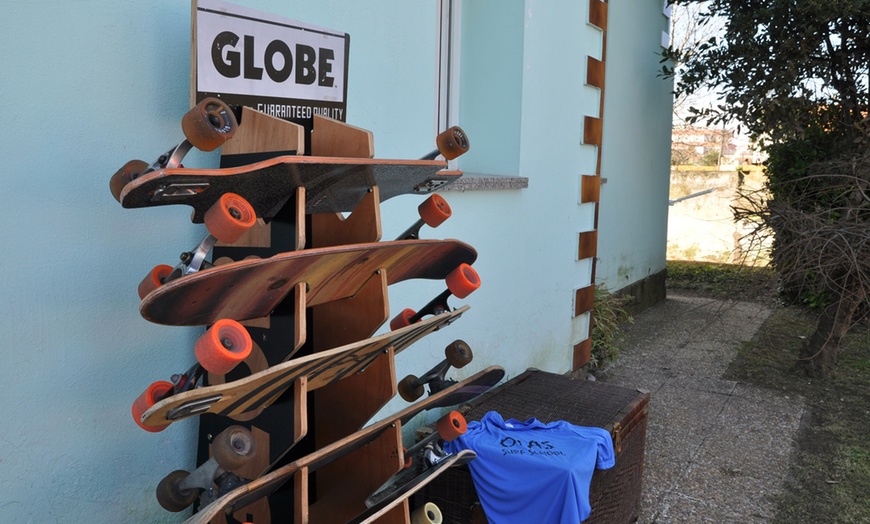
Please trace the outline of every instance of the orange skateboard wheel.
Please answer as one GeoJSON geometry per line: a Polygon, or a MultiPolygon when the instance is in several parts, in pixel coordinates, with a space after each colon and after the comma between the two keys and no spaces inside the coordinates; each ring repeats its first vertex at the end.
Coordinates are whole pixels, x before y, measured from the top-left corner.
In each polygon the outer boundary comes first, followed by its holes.
{"type": "Polygon", "coordinates": [[[235,134],[238,126],[234,113],[226,104],[217,98],[210,97],[204,99],[182,117],[182,129],[188,141],[202,151],[210,151],[215,150],[235,134]]]}
{"type": "Polygon", "coordinates": [[[451,441],[456,439],[467,431],[467,422],[463,415],[454,410],[444,416],[436,422],[436,429],[440,437],[446,441],[451,441]]]}
{"type": "Polygon", "coordinates": [[[412,402],[422,397],[425,392],[423,385],[419,383],[419,379],[414,375],[408,375],[399,382],[397,386],[397,390],[403,400],[407,402],[412,402]]]}
{"type": "Polygon", "coordinates": [[[227,319],[220,319],[205,332],[195,343],[194,350],[197,360],[205,369],[212,373],[222,375],[229,372],[250,355],[253,346],[251,337],[245,328],[235,320],[227,319]]]}
{"type": "Polygon", "coordinates": [[[218,201],[214,203],[204,215],[204,222],[210,233],[222,242],[231,243],[236,241],[256,223],[256,214],[254,208],[242,197],[233,193],[224,193],[218,201]]]}
{"type": "Polygon", "coordinates": [[[452,211],[446,200],[438,194],[433,194],[418,206],[418,211],[422,220],[429,226],[435,228],[446,220],[452,215],[452,211]]]}
{"type": "Polygon", "coordinates": [[[391,330],[395,330],[411,325],[410,319],[417,313],[412,309],[406,308],[398,315],[391,320],[390,325],[391,330]]]}
{"type": "Polygon", "coordinates": [[[131,411],[134,420],[139,427],[149,432],[160,432],[170,425],[152,426],[144,425],[141,421],[141,417],[145,412],[169,393],[174,387],[172,383],[164,381],[159,381],[151,384],[133,403],[131,411]]]}
{"type": "Polygon", "coordinates": [[[467,136],[463,130],[459,126],[454,126],[439,134],[436,138],[436,142],[439,152],[448,160],[454,159],[468,151],[470,146],[467,136]]]}
{"type": "Polygon", "coordinates": [[[153,268],[140,283],[137,290],[140,300],[145,298],[149,293],[162,285],[165,278],[171,274],[174,269],[172,266],[166,265],[158,265],[153,268]]]}
{"type": "Polygon", "coordinates": [[[212,448],[212,455],[220,467],[230,471],[236,470],[245,465],[256,453],[256,445],[250,430],[242,426],[236,425],[230,427],[223,431],[215,438],[212,448]]]}
{"type": "Polygon", "coordinates": [[[130,160],[110,178],[110,190],[114,198],[119,202],[121,201],[120,195],[125,185],[139,177],[149,168],[149,164],[141,160],[130,160]]]}
{"type": "Polygon", "coordinates": [[[169,512],[180,512],[195,502],[200,497],[200,488],[182,489],[178,486],[191,474],[184,470],[175,470],[162,479],[159,483],[156,489],[156,497],[160,505],[169,512]]]}
{"type": "Polygon", "coordinates": [[[463,263],[449,274],[446,278],[447,287],[452,294],[458,298],[464,298],[480,287],[481,282],[478,274],[469,264],[463,263]]]}

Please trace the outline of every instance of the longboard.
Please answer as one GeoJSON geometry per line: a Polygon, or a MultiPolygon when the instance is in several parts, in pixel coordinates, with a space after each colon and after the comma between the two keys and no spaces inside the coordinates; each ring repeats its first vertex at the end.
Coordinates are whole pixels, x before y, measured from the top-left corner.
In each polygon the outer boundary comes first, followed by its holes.
{"type": "Polygon", "coordinates": [[[389,349],[396,355],[421,338],[452,323],[468,310],[468,305],[456,310],[434,316],[413,325],[372,338],[308,356],[290,360],[233,382],[203,387],[173,395],[155,404],[142,415],[141,422],[148,426],[162,426],[190,417],[208,413],[229,417],[234,417],[259,410],[269,405],[298,380],[305,379],[305,391],[312,391],[363,370],[389,349]]]}
{"type": "MultiPolygon", "coordinates": [[[[487,368],[467,379],[429,397],[359,431],[279,468],[235,489],[219,498],[185,521],[186,524],[205,524],[222,512],[232,513],[233,508],[242,508],[273,493],[291,479],[301,484],[307,482],[308,475],[356,451],[373,442],[390,429],[405,424],[415,416],[425,410],[453,405],[485,392],[504,378],[505,370],[497,365],[487,368]]],[[[365,511],[365,505],[359,500],[359,511],[365,511]]],[[[307,500],[301,500],[299,504],[306,504],[307,500]]],[[[296,512],[303,511],[297,507],[296,512]]],[[[354,502],[348,501],[348,506],[354,502]]]]}
{"type": "MultiPolygon", "coordinates": [[[[307,307],[354,296],[377,271],[385,272],[388,285],[408,279],[445,279],[461,269],[466,273],[474,272],[468,265],[476,260],[477,254],[475,249],[459,240],[404,240],[398,241],[356,244],[289,252],[262,259],[248,259],[208,268],[167,282],[146,295],[140,305],[140,315],[152,322],[168,325],[209,325],[222,318],[245,320],[267,316],[295,290],[303,295],[301,303],[307,307]]],[[[462,299],[465,295],[453,292],[462,299]]]]}
{"type": "Polygon", "coordinates": [[[120,202],[125,209],[174,204],[185,204],[193,207],[192,222],[203,223],[206,211],[225,193],[235,193],[247,200],[260,218],[269,219],[275,216],[294,194],[297,188],[304,187],[306,191],[305,213],[352,212],[372,186],[378,186],[381,201],[403,194],[429,193],[462,177],[460,172],[446,170],[446,162],[435,160],[397,160],[296,156],[287,155],[274,158],[235,168],[209,169],[184,168],[160,169],[146,174],[126,184],[120,194],[120,202]]]}

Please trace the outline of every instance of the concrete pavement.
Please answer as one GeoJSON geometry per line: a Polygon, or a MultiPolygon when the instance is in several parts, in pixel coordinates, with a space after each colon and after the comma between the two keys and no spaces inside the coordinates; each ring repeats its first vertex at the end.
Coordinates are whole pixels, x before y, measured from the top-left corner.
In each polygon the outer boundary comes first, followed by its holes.
{"type": "Polygon", "coordinates": [[[626,326],[626,336],[620,357],[606,368],[596,373],[598,380],[651,391],[644,469],[642,507],[638,524],[765,523],[774,515],[775,506],[770,497],[780,492],[789,473],[789,463],[795,450],[795,440],[805,408],[803,399],[790,397],[777,392],[722,378],[740,343],[750,340],[771,312],[766,305],[695,297],[669,290],[667,299],[636,316],[633,324],[626,326]]]}

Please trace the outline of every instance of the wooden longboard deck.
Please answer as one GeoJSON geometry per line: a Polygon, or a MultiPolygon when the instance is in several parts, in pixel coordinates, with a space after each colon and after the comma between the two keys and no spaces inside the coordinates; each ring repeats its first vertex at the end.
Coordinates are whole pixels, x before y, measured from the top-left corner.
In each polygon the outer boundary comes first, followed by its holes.
{"type": "Polygon", "coordinates": [[[399,241],[369,243],[294,251],[263,259],[248,259],[210,268],[172,280],[149,293],[140,303],[140,313],[147,320],[164,325],[209,325],[222,318],[245,320],[267,316],[292,293],[297,283],[305,283],[304,302],[307,307],[354,296],[376,271],[385,271],[388,285],[408,279],[442,279],[463,263],[472,264],[478,256],[474,248],[458,240],[403,240],[399,241]]]}
{"type": "Polygon", "coordinates": [[[459,309],[431,317],[407,327],[365,340],[300,358],[290,360],[233,382],[199,388],[174,395],[155,404],[142,415],[142,423],[159,427],[185,418],[207,413],[230,417],[256,411],[268,406],[299,379],[306,378],[306,391],[312,391],[350,375],[362,371],[390,348],[397,354],[425,336],[452,323],[462,315],[470,306],[464,306],[459,309]]]}
{"type": "Polygon", "coordinates": [[[306,189],[306,214],[353,211],[364,195],[375,185],[379,187],[381,201],[403,194],[428,193],[461,177],[460,171],[446,171],[446,162],[435,160],[397,160],[300,156],[287,155],[235,168],[209,169],[179,168],[156,170],[127,183],[120,192],[120,202],[124,208],[134,208],[176,204],[193,206],[192,222],[202,223],[206,211],[225,193],[232,192],[240,195],[252,205],[258,217],[269,220],[276,215],[300,186],[306,189]]]}
{"type": "MultiPolygon", "coordinates": [[[[184,523],[189,524],[206,524],[217,515],[232,508],[242,508],[261,498],[268,496],[297,474],[307,475],[359,449],[372,442],[390,428],[405,424],[415,416],[425,410],[450,406],[467,401],[476,396],[483,393],[499,382],[504,376],[505,370],[497,365],[487,368],[467,379],[437,393],[349,436],[279,468],[226,494],[202,509],[184,523]]],[[[358,511],[365,510],[364,505],[358,511]]]]}

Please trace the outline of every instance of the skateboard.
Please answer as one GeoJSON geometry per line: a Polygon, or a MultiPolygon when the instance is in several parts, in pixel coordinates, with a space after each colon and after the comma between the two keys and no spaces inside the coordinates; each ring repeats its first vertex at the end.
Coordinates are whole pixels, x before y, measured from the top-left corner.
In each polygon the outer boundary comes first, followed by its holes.
{"type": "MultiPolygon", "coordinates": [[[[307,482],[308,476],[320,468],[346,457],[372,443],[386,434],[389,430],[396,431],[415,416],[426,410],[454,405],[483,393],[499,382],[504,376],[505,372],[502,367],[492,366],[481,371],[469,378],[431,396],[359,431],[279,468],[233,490],[213,502],[184,522],[188,524],[206,524],[214,517],[223,512],[231,514],[234,508],[242,508],[264,497],[268,496],[292,479],[301,485],[307,482]]],[[[308,515],[307,499],[302,498],[299,504],[306,507],[296,508],[297,514],[308,515]]],[[[353,509],[353,502],[345,498],[344,503],[337,506],[353,509]]],[[[355,511],[365,511],[365,505],[359,500],[359,508],[355,511]]],[[[324,499],[329,495],[319,493],[324,499]]],[[[343,493],[334,495],[342,498],[343,493]]]]}
{"type": "MultiPolygon", "coordinates": [[[[152,385],[146,392],[155,391],[159,394],[150,396],[150,407],[138,411],[141,425],[156,429],[163,429],[172,423],[186,418],[208,413],[231,417],[259,410],[269,405],[297,381],[305,379],[306,391],[312,391],[361,371],[389,349],[396,355],[423,337],[452,323],[468,310],[468,305],[457,310],[434,316],[416,324],[372,338],[304,357],[289,360],[233,382],[202,387],[169,395],[161,399],[160,391],[171,391],[173,384],[165,381],[156,387],[152,385]]],[[[463,358],[453,360],[456,368],[462,367],[471,361],[464,352],[463,358]]],[[[449,354],[454,353],[450,349],[455,343],[445,351],[449,354]]]]}
{"type": "Polygon", "coordinates": [[[247,259],[201,270],[160,285],[158,279],[151,279],[157,286],[144,297],[140,305],[140,315],[152,322],[168,325],[209,325],[223,318],[247,320],[266,316],[294,292],[298,295],[296,303],[307,307],[354,296],[371,276],[386,272],[386,282],[390,284],[413,278],[432,279],[446,279],[449,292],[462,299],[480,286],[480,279],[470,265],[478,255],[472,247],[458,240],[402,240],[348,245],[289,252],[262,259],[247,259]]]}
{"type": "Polygon", "coordinates": [[[347,524],[366,524],[371,523],[385,514],[407,498],[420,490],[448,468],[466,464],[476,458],[476,452],[469,450],[462,450],[457,453],[446,456],[435,464],[427,468],[420,474],[393,488],[389,493],[367,509],[347,522],[347,524]]]}
{"type": "Polygon", "coordinates": [[[205,224],[215,236],[227,242],[220,234],[226,208],[220,199],[228,193],[247,203],[254,215],[267,221],[274,217],[300,188],[304,188],[306,214],[352,212],[373,186],[378,186],[380,201],[402,194],[431,192],[460,178],[461,172],[446,170],[447,162],[434,159],[440,154],[450,161],[469,150],[467,135],[458,126],[449,129],[436,136],[437,149],[418,160],[405,160],[284,155],[237,167],[214,169],[181,168],[181,160],[193,144],[209,152],[234,135],[238,126],[232,111],[218,99],[207,98],[182,117],[182,126],[187,139],[174,149],[161,156],[152,164],[139,160],[129,161],[110,178],[110,189],[116,200],[126,209],[185,203],[193,208],[192,222],[205,224]]]}

